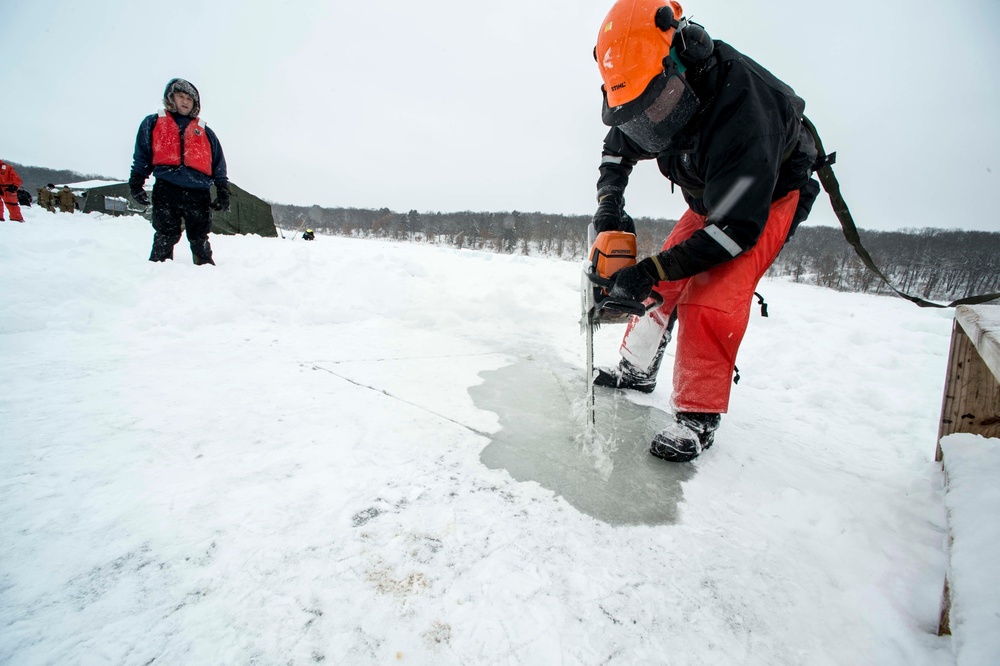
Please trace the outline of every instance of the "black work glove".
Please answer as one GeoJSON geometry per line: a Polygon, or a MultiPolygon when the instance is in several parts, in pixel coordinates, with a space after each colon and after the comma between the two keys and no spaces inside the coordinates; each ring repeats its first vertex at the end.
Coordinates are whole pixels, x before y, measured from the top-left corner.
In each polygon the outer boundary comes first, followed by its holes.
{"type": "Polygon", "coordinates": [[[637,302],[641,302],[648,298],[654,285],[667,278],[665,269],[663,255],[654,255],[643,260],[632,266],[621,269],[613,274],[610,278],[614,281],[608,296],[613,300],[637,302]]]}
{"type": "Polygon", "coordinates": [[[133,173],[129,180],[130,192],[133,199],[142,206],[149,206],[150,202],[149,198],[144,189],[145,179],[133,173]]]}
{"type": "Polygon", "coordinates": [[[599,194],[599,204],[592,221],[596,232],[619,230],[634,233],[635,229],[634,221],[624,210],[624,199],[620,191],[599,194]]]}
{"type": "Polygon", "coordinates": [[[18,189],[17,186],[13,185],[7,185],[5,188],[7,192],[12,193],[16,193],[18,189]]]}
{"type": "Polygon", "coordinates": [[[210,208],[215,211],[222,212],[228,212],[230,209],[230,192],[228,185],[222,186],[216,185],[217,195],[216,199],[210,204],[210,208]]]}

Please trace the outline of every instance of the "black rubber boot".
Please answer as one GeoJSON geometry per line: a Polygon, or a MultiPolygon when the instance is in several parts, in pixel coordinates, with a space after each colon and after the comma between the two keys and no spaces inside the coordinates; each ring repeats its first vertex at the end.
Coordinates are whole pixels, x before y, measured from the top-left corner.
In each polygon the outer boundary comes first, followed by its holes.
{"type": "Polygon", "coordinates": [[[649,369],[645,371],[638,368],[623,358],[617,367],[596,367],[596,374],[593,385],[619,389],[630,389],[645,393],[650,393],[656,388],[656,379],[666,347],[672,336],[668,329],[660,342],[649,369]]]}
{"type": "Polygon", "coordinates": [[[680,412],[675,414],[675,421],[655,436],[651,444],[650,453],[654,456],[670,462],[688,462],[699,456],[701,452],[711,447],[714,442],[714,434],[721,421],[721,415],[716,413],[680,412]]]}

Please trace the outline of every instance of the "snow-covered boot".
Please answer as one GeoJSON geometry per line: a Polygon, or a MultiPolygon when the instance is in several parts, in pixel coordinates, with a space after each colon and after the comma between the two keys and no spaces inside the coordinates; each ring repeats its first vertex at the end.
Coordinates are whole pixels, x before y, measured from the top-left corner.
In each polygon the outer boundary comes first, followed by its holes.
{"type": "Polygon", "coordinates": [[[687,462],[697,457],[714,443],[714,434],[721,421],[721,415],[716,413],[681,412],[674,414],[675,421],[655,436],[651,444],[650,453],[654,456],[670,462],[687,462]]]}
{"type": "Polygon", "coordinates": [[[612,388],[636,390],[645,393],[650,393],[655,389],[657,376],[664,354],[665,349],[671,338],[670,330],[667,330],[661,339],[648,369],[644,370],[638,367],[623,357],[617,367],[599,367],[595,369],[597,374],[594,379],[594,385],[612,388]]]}

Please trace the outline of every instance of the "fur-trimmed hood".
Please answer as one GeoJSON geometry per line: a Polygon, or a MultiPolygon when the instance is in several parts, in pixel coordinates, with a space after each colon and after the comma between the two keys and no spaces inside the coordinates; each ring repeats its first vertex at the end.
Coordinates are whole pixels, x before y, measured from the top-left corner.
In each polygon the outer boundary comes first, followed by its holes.
{"type": "Polygon", "coordinates": [[[171,96],[176,92],[182,92],[192,97],[194,101],[194,105],[190,115],[191,118],[197,118],[200,113],[200,96],[196,87],[188,81],[180,78],[174,78],[169,81],[164,91],[163,104],[165,109],[173,113],[178,112],[171,96]]]}

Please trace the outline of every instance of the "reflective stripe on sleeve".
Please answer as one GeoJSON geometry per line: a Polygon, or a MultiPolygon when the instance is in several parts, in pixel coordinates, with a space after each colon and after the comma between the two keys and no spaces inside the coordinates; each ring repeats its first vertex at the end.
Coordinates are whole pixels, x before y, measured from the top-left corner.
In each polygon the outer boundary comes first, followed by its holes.
{"type": "Polygon", "coordinates": [[[730,237],[716,225],[712,224],[704,228],[705,232],[714,240],[726,250],[730,255],[734,257],[738,255],[742,252],[742,248],[730,237]]]}
{"type": "Polygon", "coordinates": [[[602,159],[602,164],[621,164],[623,160],[623,156],[604,155],[602,159]]]}

